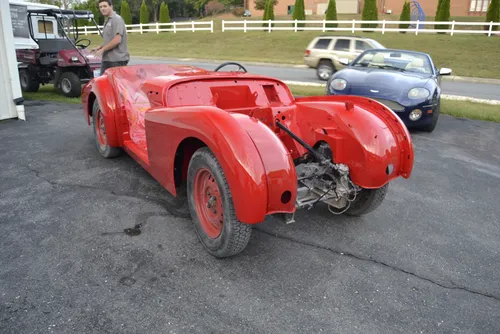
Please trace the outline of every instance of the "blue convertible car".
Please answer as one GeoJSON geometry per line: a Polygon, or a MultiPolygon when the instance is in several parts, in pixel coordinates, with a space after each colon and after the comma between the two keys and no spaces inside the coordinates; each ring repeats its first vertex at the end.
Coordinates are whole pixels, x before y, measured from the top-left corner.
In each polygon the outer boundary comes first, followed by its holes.
{"type": "Polygon", "coordinates": [[[394,111],[402,120],[408,128],[418,128],[432,132],[436,126],[439,116],[441,91],[440,84],[442,75],[449,75],[452,69],[442,68],[438,71],[429,55],[425,53],[404,50],[384,49],[371,49],[362,53],[349,64],[345,59],[340,61],[347,67],[331,76],[327,82],[326,95],[342,94],[368,97],[378,101],[394,111]]]}

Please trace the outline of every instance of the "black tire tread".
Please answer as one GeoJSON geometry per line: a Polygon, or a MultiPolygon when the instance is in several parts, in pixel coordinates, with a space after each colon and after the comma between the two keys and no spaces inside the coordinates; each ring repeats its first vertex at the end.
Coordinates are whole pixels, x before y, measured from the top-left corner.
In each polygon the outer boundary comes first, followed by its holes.
{"type": "Polygon", "coordinates": [[[381,205],[385,198],[388,191],[389,184],[387,184],[382,187],[377,189],[363,189],[358,195],[357,199],[353,202],[349,208],[345,213],[346,215],[355,216],[360,216],[366,214],[375,210],[381,205]]]}
{"type": "Polygon", "coordinates": [[[97,98],[94,102],[92,110],[92,125],[94,134],[94,138],[95,144],[99,153],[104,157],[107,158],[114,158],[119,156],[123,153],[122,152],[121,148],[117,147],[111,147],[108,143],[106,151],[102,151],[99,145],[98,141],[95,127],[96,117],[96,113],[99,108],[99,104],[97,98]]]}
{"type": "MultiPolygon", "coordinates": [[[[202,147],[193,154],[190,164],[199,159],[202,161],[207,162],[211,161],[215,165],[216,171],[211,171],[219,174],[222,179],[222,184],[218,184],[221,188],[222,195],[227,205],[224,205],[224,225],[229,224],[231,233],[227,234],[228,242],[218,249],[210,249],[202,242],[205,248],[213,255],[220,258],[232,256],[237,254],[244,250],[248,244],[251,236],[252,229],[251,225],[242,223],[237,219],[230,190],[222,168],[218,162],[215,156],[208,147],[202,147]]],[[[193,208],[193,205],[190,205],[192,219],[196,219],[196,213],[193,208]]],[[[202,239],[201,233],[195,223],[196,228],[195,229],[200,239],[202,239]]],[[[217,179],[216,175],[213,176],[217,179]]]]}

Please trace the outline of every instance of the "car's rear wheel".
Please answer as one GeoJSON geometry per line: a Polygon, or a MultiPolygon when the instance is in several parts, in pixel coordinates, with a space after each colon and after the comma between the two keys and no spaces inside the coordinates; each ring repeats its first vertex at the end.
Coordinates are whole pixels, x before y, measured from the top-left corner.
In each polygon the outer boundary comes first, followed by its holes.
{"type": "Polygon", "coordinates": [[[347,215],[356,216],[360,216],[368,213],[373,211],[379,207],[382,203],[387,193],[389,184],[387,184],[382,187],[377,189],[363,189],[358,194],[355,200],[351,204],[349,208],[345,213],[347,215]]]}
{"type": "Polygon", "coordinates": [[[322,80],[327,81],[330,77],[335,71],[335,69],[331,61],[329,60],[320,60],[320,61],[317,67],[317,74],[318,78],[322,80]]]}
{"type": "Polygon", "coordinates": [[[97,149],[102,156],[106,158],[113,158],[119,156],[122,152],[121,148],[117,147],[111,147],[108,142],[104,117],[102,113],[97,98],[93,105],[92,115],[94,136],[97,149]]]}
{"type": "Polygon", "coordinates": [[[216,257],[227,257],[235,255],[244,250],[250,238],[252,229],[250,225],[242,223],[237,220],[230,190],[223,171],[218,161],[209,148],[205,147],[197,150],[193,155],[189,163],[187,189],[189,208],[196,232],[201,242],[210,254],[216,257]]]}

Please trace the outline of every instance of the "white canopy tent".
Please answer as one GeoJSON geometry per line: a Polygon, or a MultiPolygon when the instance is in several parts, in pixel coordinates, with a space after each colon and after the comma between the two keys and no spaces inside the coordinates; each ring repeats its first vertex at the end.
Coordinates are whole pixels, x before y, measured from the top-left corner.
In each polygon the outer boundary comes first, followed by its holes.
{"type": "Polygon", "coordinates": [[[38,44],[30,38],[27,17],[27,9],[36,8],[59,8],[55,6],[26,2],[19,0],[0,0],[0,100],[4,106],[0,108],[0,120],[14,118],[26,120],[23,102],[24,100],[20,86],[18,70],[18,64],[15,49],[21,49],[38,48],[38,44]]]}
{"type": "Polygon", "coordinates": [[[12,118],[17,118],[25,120],[25,114],[22,93],[19,80],[18,70],[16,56],[12,22],[11,17],[10,4],[6,1],[0,1],[0,101],[2,101],[3,107],[0,107],[0,120],[12,118]]]}

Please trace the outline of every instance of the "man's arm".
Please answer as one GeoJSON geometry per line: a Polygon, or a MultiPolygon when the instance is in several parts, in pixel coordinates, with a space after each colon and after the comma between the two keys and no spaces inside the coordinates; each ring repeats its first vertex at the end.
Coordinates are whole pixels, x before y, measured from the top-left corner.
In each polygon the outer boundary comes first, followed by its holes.
{"type": "Polygon", "coordinates": [[[98,55],[102,55],[105,51],[108,51],[114,48],[118,45],[120,44],[122,37],[121,39],[121,35],[117,34],[116,34],[114,38],[107,44],[103,46],[101,46],[96,50],[98,51],[98,55]]]}

